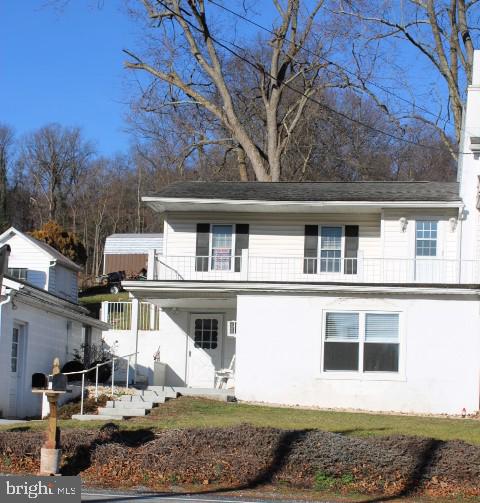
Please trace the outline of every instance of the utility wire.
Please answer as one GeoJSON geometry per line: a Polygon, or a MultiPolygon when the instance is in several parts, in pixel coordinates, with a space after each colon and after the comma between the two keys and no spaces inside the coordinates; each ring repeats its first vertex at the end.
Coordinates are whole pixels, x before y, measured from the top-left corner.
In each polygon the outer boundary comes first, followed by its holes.
{"type": "MultiPolygon", "coordinates": [[[[306,99],[316,104],[322,108],[347,120],[358,125],[375,132],[386,136],[392,139],[430,150],[444,151],[441,148],[416,142],[396,135],[367,124],[327,105],[319,101],[286,83],[283,83],[285,87],[302,96],[306,99]]],[[[256,70],[260,70],[258,65],[235,51],[216,38],[209,32],[208,36],[214,43],[244,62],[256,70]]],[[[182,17],[183,21],[189,26],[199,33],[205,36],[203,30],[198,27],[185,17],[182,17]]],[[[156,1],[174,16],[179,15],[161,0],[156,1]]],[[[272,75],[262,68],[264,74],[274,80],[278,78],[272,75]]],[[[465,153],[456,151],[455,154],[474,154],[469,152],[465,153]]],[[[232,45],[231,42],[226,42],[232,45]]]]}
{"type": "MultiPolygon", "coordinates": [[[[438,119],[440,119],[438,115],[423,107],[395,93],[387,88],[368,79],[365,79],[369,84],[394,97],[438,119]]],[[[213,0],[206,0],[210,3],[233,15],[254,26],[261,29],[270,34],[275,36],[277,34],[274,31],[247,17],[213,0]]],[[[340,70],[355,77],[358,80],[363,81],[355,73],[341,65],[303,46],[300,49],[322,60],[332,66],[336,67],[340,70]]],[[[453,123],[449,120],[443,119],[441,120],[453,126],[453,123]]],[[[285,36],[284,40],[289,43],[294,43],[285,36]]],[[[340,73],[336,73],[336,75],[341,77],[340,73]]]]}

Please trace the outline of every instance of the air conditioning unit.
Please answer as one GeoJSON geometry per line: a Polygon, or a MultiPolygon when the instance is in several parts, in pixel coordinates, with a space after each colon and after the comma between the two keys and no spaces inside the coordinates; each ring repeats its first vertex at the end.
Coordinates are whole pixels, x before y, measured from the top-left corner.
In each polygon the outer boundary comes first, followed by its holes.
{"type": "Polygon", "coordinates": [[[227,322],[227,336],[232,337],[236,337],[237,325],[237,324],[236,320],[232,320],[227,322]]]}
{"type": "Polygon", "coordinates": [[[471,136],[470,139],[470,147],[471,151],[475,154],[480,154],[480,137],[475,137],[471,136]]]}

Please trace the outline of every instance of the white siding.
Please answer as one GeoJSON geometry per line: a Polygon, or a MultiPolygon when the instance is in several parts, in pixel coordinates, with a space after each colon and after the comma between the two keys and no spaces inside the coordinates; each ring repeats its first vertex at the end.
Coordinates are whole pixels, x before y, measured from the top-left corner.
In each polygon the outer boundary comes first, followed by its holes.
{"type": "MultiPolygon", "coordinates": [[[[26,343],[23,378],[14,396],[21,404],[18,416],[37,416],[41,413],[40,397],[31,393],[31,375],[36,372],[51,373],[53,359],[58,356],[62,365],[67,361],[71,360],[75,349],[79,349],[82,342],[82,324],[76,321],[71,321],[71,330],[67,329],[68,318],[34,307],[24,304],[18,297],[14,300],[16,309],[12,310],[11,304],[5,305],[1,310],[0,361],[0,378],[3,383],[8,383],[9,392],[0,393],[0,409],[4,416],[14,416],[16,412],[11,409],[12,402],[11,391],[15,390],[15,386],[10,369],[10,363],[13,322],[23,325],[26,343]]],[[[92,327],[92,342],[98,345],[101,335],[98,329],[92,327]]]]}
{"type": "Polygon", "coordinates": [[[385,210],[383,223],[384,235],[383,245],[384,249],[383,256],[386,258],[394,258],[411,259],[415,257],[415,230],[416,220],[431,219],[437,219],[439,222],[438,235],[438,249],[439,253],[438,258],[453,260],[457,259],[460,224],[452,231],[449,219],[458,217],[458,211],[454,209],[447,209],[442,211],[424,210],[385,210]],[[406,231],[402,233],[399,219],[403,217],[407,218],[408,222],[406,231]]]}
{"type": "Polygon", "coordinates": [[[359,249],[365,256],[379,258],[381,251],[380,224],[380,214],[360,214],[356,215],[340,214],[298,215],[293,216],[287,215],[280,216],[265,214],[231,214],[176,214],[168,215],[165,224],[165,256],[194,256],[196,245],[196,223],[250,223],[249,254],[253,257],[303,257],[304,249],[304,228],[305,224],[332,225],[359,225],[359,249]]]}
{"type": "Polygon", "coordinates": [[[27,240],[17,235],[13,235],[7,240],[11,248],[11,252],[9,260],[9,268],[24,268],[28,269],[27,278],[28,282],[39,288],[47,290],[49,283],[50,259],[48,255],[39,250],[39,248],[27,240]]]}

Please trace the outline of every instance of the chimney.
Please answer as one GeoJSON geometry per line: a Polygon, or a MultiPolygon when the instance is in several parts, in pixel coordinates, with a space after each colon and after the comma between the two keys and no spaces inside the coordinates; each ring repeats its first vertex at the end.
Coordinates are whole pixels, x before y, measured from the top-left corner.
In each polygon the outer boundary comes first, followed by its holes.
{"type": "Polygon", "coordinates": [[[480,254],[480,126],[480,50],[474,51],[472,83],[468,88],[463,120],[462,135],[459,151],[457,179],[460,184],[460,194],[465,206],[462,217],[461,240],[461,260],[480,260],[480,254]]]}

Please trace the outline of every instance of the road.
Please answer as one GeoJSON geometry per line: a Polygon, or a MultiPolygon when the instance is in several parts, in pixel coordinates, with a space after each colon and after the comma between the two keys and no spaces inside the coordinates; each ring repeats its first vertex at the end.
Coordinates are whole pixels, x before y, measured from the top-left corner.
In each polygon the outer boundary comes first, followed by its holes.
{"type": "MultiPolygon", "coordinates": [[[[82,501],[96,502],[101,503],[133,503],[137,502],[142,503],[239,503],[305,503],[305,500],[297,500],[273,499],[233,497],[219,496],[214,494],[192,495],[182,495],[151,493],[127,492],[100,491],[96,490],[88,490],[86,489],[82,491],[82,501]]],[[[324,501],[316,503],[328,503],[324,501]]]]}

